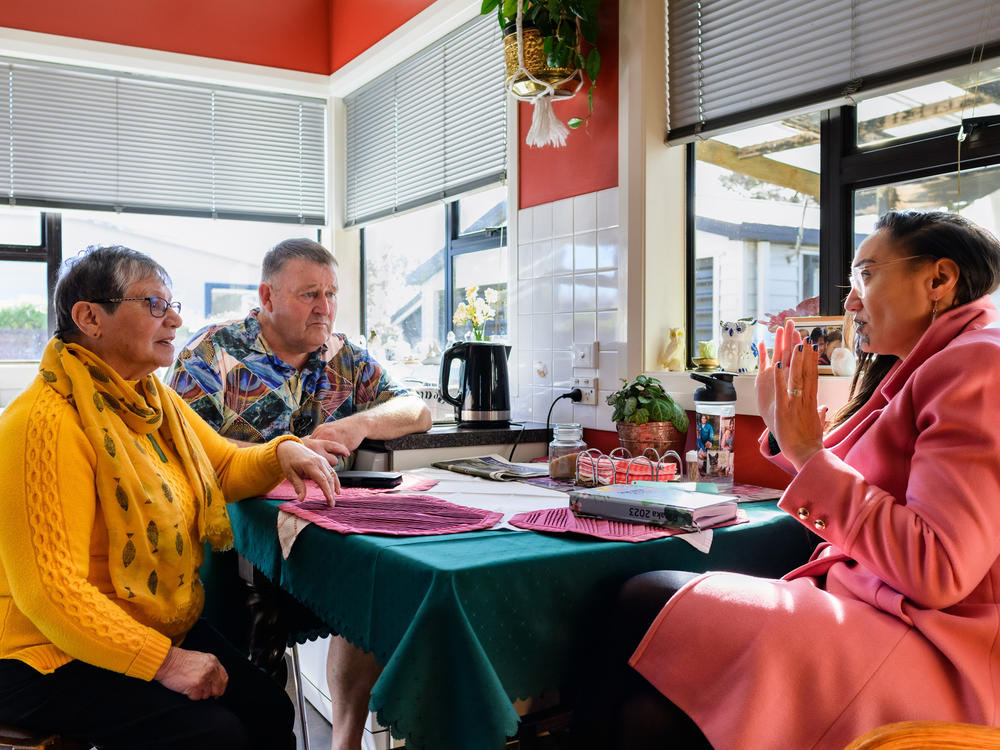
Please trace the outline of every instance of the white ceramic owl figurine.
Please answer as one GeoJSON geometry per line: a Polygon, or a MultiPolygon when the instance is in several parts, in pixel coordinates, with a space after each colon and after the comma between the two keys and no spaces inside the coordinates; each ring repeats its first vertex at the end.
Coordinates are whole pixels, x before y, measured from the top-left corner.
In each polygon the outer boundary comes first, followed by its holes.
{"type": "Polygon", "coordinates": [[[756,319],[743,319],[732,322],[720,321],[720,343],[718,351],[718,361],[721,369],[728,372],[742,373],[755,373],[757,368],[757,349],[753,339],[753,328],[756,323],[756,319]]]}
{"type": "Polygon", "coordinates": [[[659,362],[661,369],[671,371],[684,371],[684,353],[685,355],[684,341],[685,337],[683,328],[675,327],[669,329],[665,344],[662,350],[659,358],[659,362]]]}

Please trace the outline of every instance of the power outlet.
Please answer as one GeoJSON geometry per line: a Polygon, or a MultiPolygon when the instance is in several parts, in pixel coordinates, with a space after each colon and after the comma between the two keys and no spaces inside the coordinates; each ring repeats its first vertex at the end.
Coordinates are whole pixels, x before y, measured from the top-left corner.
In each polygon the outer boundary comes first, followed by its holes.
{"type": "Polygon", "coordinates": [[[597,378],[585,377],[573,377],[572,382],[573,388],[579,388],[582,393],[580,404],[589,405],[596,405],[597,401],[597,378]]]}

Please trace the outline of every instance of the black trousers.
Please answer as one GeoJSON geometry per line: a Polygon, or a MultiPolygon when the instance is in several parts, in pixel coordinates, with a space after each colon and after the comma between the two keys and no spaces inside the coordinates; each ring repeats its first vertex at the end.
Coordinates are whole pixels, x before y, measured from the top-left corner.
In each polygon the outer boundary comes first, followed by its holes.
{"type": "Polygon", "coordinates": [[[199,621],[184,640],[183,648],[212,653],[219,659],[229,676],[226,692],[218,699],[192,700],[153,681],[147,682],[74,660],[45,676],[18,660],[0,660],[0,721],[26,728],[56,732],[64,736],[91,742],[103,750],[295,750],[295,740],[292,730],[295,710],[283,688],[257,668],[204,620],[199,621]]]}

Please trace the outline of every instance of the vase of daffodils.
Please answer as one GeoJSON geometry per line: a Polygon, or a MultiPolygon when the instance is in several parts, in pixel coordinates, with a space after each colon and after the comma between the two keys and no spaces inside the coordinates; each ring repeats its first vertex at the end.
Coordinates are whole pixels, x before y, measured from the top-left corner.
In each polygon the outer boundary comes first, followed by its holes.
{"type": "Polygon", "coordinates": [[[483,296],[478,295],[479,289],[477,285],[469,287],[466,293],[466,301],[459,304],[453,318],[453,322],[457,325],[471,323],[474,341],[486,341],[485,328],[487,321],[496,319],[496,305],[500,296],[497,290],[493,288],[484,289],[483,296]]]}

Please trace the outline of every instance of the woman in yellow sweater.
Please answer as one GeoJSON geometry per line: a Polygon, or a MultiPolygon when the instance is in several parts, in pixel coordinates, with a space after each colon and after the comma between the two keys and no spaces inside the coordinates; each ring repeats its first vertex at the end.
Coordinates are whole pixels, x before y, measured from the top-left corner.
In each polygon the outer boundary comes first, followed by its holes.
{"type": "Polygon", "coordinates": [[[180,303],[172,302],[167,273],[149,257],[124,247],[90,248],[65,264],[54,298],[59,330],[44,351],[38,377],[0,416],[0,702],[0,721],[84,739],[104,749],[171,748],[294,749],[293,711],[284,691],[199,619],[205,596],[199,577],[206,539],[219,549],[232,544],[225,502],[262,494],[286,476],[301,490],[303,477],[316,481],[332,503],[339,485],[327,462],[290,436],[242,449],[222,438],[151,373],[172,362],[174,332],[180,324],[180,303]]]}

